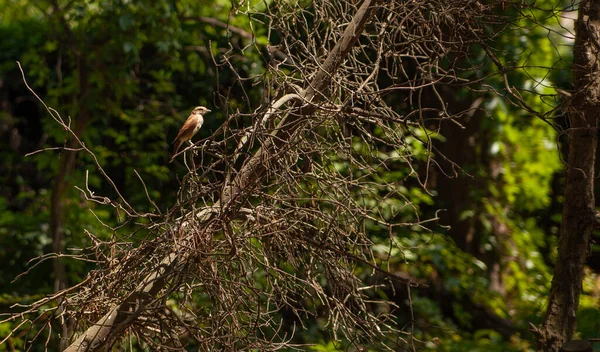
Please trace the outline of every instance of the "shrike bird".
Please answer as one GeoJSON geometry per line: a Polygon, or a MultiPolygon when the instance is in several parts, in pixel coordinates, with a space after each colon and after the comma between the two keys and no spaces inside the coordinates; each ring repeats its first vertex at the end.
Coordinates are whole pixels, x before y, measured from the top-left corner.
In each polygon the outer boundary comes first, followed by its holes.
{"type": "Polygon", "coordinates": [[[173,140],[174,148],[173,156],[170,162],[172,162],[177,154],[183,143],[190,140],[199,130],[204,122],[203,115],[212,111],[203,106],[198,106],[192,110],[190,115],[178,133],[174,141],[173,140]]]}

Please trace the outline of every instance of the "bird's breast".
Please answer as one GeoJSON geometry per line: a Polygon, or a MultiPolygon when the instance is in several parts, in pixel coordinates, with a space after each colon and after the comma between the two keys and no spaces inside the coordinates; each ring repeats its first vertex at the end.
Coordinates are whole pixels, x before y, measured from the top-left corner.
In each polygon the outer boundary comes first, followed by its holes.
{"type": "Polygon", "coordinates": [[[193,134],[196,134],[199,130],[201,127],[203,123],[203,117],[200,115],[199,114],[196,118],[196,121],[195,126],[193,132],[193,134]]]}

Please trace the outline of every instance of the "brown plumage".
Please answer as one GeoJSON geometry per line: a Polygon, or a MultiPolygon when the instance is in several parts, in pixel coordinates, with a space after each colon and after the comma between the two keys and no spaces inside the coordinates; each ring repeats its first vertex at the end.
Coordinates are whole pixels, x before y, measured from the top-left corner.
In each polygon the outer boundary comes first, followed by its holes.
{"type": "Polygon", "coordinates": [[[207,113],[212,111],[202,106],[198,106],[192,110],[190,115],[178,133],[174,141],[173,140],[174,148],[174,152],[171,161],[172,162],[181,147],[183,143],[190,140],[198,131],[201,127],[203,123],[203,114],[207,113]]]}

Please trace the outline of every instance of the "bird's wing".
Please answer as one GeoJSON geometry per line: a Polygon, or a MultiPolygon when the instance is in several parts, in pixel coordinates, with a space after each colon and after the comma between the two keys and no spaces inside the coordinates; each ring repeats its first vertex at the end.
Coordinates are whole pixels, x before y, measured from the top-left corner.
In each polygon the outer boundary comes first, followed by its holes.
{"type": "Polygon", "coordinates": [[[180,130],[172,143],[174,144],[176,142],[181,139],[185,139],[186,137],[191,135],[194,129],[195,125],[195,119],[194,115],[190,115],[180,130]]]}

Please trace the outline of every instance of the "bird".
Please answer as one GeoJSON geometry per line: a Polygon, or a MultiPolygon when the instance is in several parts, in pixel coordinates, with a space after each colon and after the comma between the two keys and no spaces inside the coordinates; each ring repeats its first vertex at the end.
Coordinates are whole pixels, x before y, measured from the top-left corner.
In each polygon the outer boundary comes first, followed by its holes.
{"type": "Polygon", "coordinates": [[[199,130],[204,122],[203,115],[212,111],[207,108],[203,106],[196,106],[192,111],[190,115],[187,119],[178,133],[174,141],[173,140],[174,148],[173,156],[170,162],[172,162],[177,154],[183,143],[190,140],[199,130]]]}

